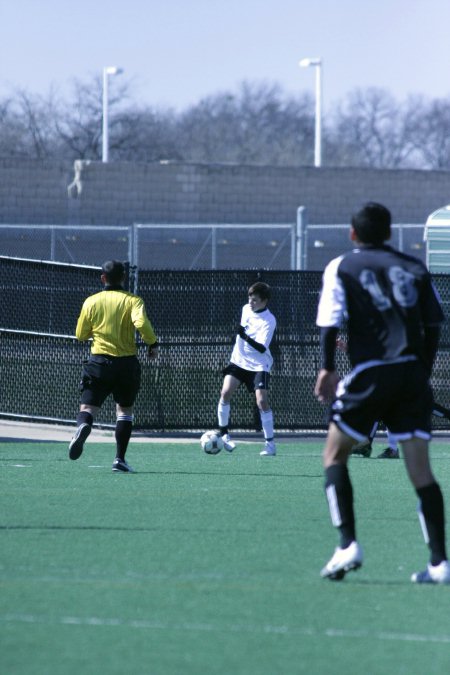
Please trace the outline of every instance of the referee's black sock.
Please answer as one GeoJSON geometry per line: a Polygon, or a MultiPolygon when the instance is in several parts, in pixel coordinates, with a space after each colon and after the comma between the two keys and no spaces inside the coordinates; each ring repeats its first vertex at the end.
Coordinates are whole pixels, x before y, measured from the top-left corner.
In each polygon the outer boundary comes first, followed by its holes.
{"type": "Polygon", "coordinates": [[[115,436],[117,448],[115,456],[123,461],[125,460],[125,456],[132,431],[132,416],[121,415],[117,418],[115,430],[115,436]]]}
{"type": "Polygon", "coordinates": [[[419,516],[425,540],[429,546],[431,553],[431,557],[430,561],[432,565],[438,565],[442,561],[447,559],[445,539],[445,526],[444,503],[443,496],[439,484],[435,482],[427,486],[416,489],[420,501],[419,516]]]}
{"type": "Polygon", "coordinates": [[[78,427],[82,424],[87,424],[90,426],[92,426],[94,420],[92,414],[87,411],[80,411],[77,416],[76,421],[78,427]]]}
{"type": "Polygon", "coordinates": [[[343,464],[336,464],[329,467],[325,470],[325,487],[332,523],[340,531],[340,544],[341,548],[347,548],[356,538],[354,510],[353,507],[353,490],[348,471],[347,466],[343,464]]]}

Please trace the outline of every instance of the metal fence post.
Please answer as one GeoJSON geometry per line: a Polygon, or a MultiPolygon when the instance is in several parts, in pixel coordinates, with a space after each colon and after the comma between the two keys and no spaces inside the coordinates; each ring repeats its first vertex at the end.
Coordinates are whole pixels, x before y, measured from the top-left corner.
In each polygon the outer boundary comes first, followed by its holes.
{"type": "Polygon", "coordinates": [[[217,269],[217,230],[216,228],[213,224],[211,227],[211,266],[212,270],[217,269]]]}
{"type": "Polygon", "coordinates": [[[307,263],[307,212],[306,207],[302,206],[297,208],[296,239],[296,270],[306,270],[308,266],[307,263]]]}

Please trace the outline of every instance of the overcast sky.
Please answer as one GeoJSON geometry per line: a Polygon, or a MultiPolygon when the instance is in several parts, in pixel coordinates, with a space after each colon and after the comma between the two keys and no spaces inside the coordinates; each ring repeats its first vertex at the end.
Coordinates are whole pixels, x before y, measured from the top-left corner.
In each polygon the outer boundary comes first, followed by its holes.
{"type": "Polygon", "coordinates": [[[314,69],[298,68],[300,58],[318,56],[323,58],[324,106],[328,108],[356,87],[383,87],[400,100],[412,93],[432,98],[450,96],[450,0],[121,0],[0,0],[0,96],[4,96],[14,87],[24,88],[31,93],[45,94],[55,85],[64,96],[73,77],[85,81],[102,72],[104,65],[119,65],[125,70],[121,77],[133,82],[133,99],[145,105],[183,109],[209,95],[224,91],[235,91],[242,81],[279,83],[286,93],[314,92],[314,69]]]}

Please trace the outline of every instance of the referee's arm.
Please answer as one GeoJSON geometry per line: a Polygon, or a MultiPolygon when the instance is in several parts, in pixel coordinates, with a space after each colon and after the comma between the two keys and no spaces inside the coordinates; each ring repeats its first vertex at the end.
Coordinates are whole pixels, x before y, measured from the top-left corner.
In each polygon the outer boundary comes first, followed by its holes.
{"type": "Polygon", "coordinates": [[[144,342],[149,345],[149,357],[157,353],[158,345],[157,338],[152,325],[146,314],[144,302],[141,298],[136,298],[135,302],[134,302],[131,316],[133,324],[140,334],[144,342]]]}
{"type": "Polygon", "coordinates": [[[75,334],[77,339],[81,341],[85,341],[92,337],[92,327],[91,323],[86,314],[84,306],[83,306],[79,317],[77,323],[76,330],[75,334]]]}

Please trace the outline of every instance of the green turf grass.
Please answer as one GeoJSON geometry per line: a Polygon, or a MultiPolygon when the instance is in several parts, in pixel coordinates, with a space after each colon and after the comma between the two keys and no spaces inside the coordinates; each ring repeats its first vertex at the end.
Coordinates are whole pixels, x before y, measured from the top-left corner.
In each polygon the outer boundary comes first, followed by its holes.
{"type": "MultiPolygon", "coordinates": [[[[350,468],[354,484],[359,538],[366,555],[364,567],[337,584],[320,578],[318,573],[337,543],[324,498],[320,442],[301,441],[280,445],[277,458],[259,458],[260,444],[241,444],[232,455],[224,452],[215,457],[205,455],[197,444],[132,443],[127,458],[137,471],[133,476],[111,473],[114,446],[89,442],[79,461],[68,461],[65,443],[5,443],[1,444],[0,589],[0,672],[10,675],[293,675],[449,674],[450,670],[450,587],[414,586],[409,580],[411,573],[423,568],[428,558],[415,511],[417,499],[406,478],[403,461],[352,458],[350,468]]],[[[441,439],[431,445],[435,471],[450,504],[450,442],[441,439]]]]}

